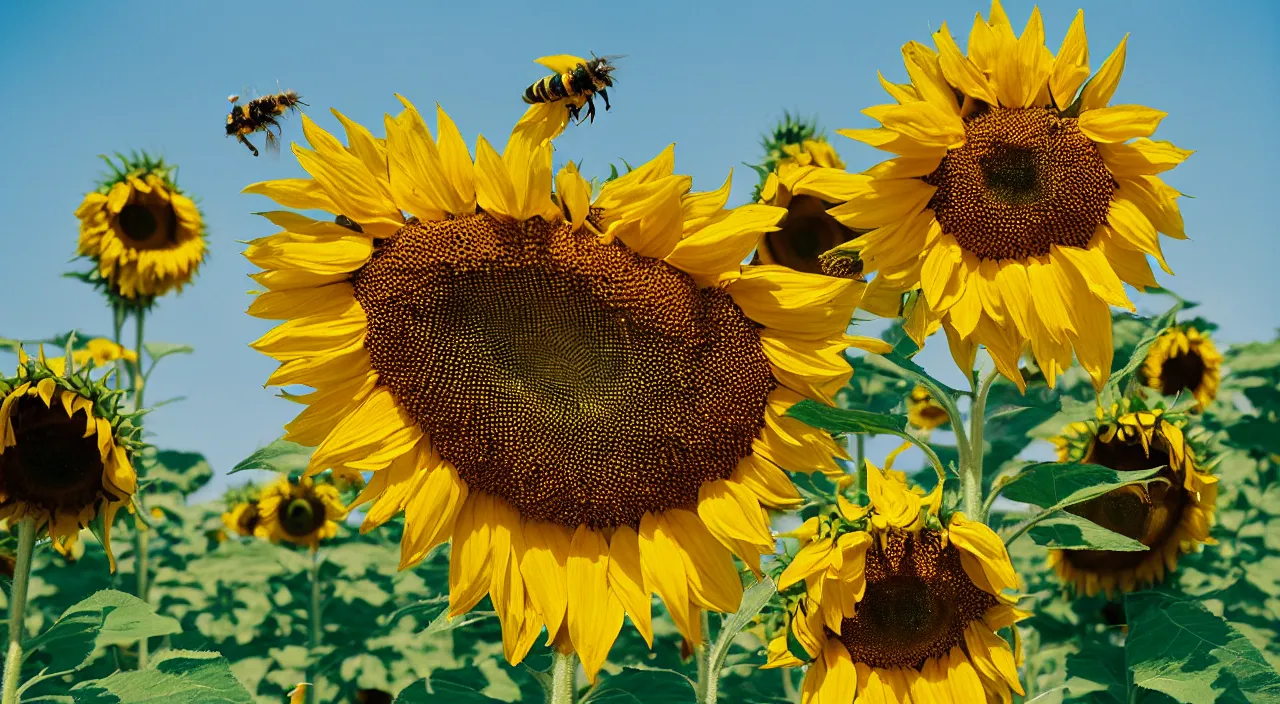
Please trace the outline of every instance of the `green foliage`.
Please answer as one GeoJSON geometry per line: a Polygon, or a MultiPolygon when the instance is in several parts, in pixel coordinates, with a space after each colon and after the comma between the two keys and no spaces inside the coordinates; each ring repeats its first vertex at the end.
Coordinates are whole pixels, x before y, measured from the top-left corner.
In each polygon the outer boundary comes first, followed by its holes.
{"type": "Polygon", "coordinates": [[[252,704],[254,699],[235,677],[227,660],[216,653],[196,651],[169,650],[159,654],[147,669],[139,671],[118,672],[104,678],[77,684],[72,691],[72,699],[75,704],[252,704]]]}
{"type": "Polygon", "coordinates": [[[1059,512],[1039,522],[1028,529],[1028,535],[1040,546],[1057,549],[1090,549],[1120,551],[1144,551],[1149,549],[1140,542],[1106,529],[1084,518],[1068,513],[1059,512]]]}
{"type": "Polygon", "coordinates": [[[1120,487],[1143,482],[1156,476],[1161,468],[1120,472],[1100,465],[1063,463],[1037,463],[1026,467],[1005,484],[1001,491],[1003,497],[1009,500],[1032,504],[1054,511],[1095,498],[1120,487]]]}

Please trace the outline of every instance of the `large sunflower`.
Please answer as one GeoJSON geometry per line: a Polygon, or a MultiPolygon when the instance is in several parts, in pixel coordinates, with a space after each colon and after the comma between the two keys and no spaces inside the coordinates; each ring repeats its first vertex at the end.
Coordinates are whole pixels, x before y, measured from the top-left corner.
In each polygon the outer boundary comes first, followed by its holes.
{"type": "Polygon", "coordinates": [[[925,498],[909,490],[905,482],[867,462],[869,506],[859,508],[843,502],[840,513],[811,519],[800,533],[803,546],[778,579],[779,590],[789,599],[789,631],[803,652],[785,652],[777,638],[771,644],[769,666],[794,666],[805,653],[811,661],[803,685],[802,701],[829,704],[851,704],[855,701],[906,701],[957,704],[1010,701],[1010,691],[1022,694],[1012,647],[997,633],[1029,615],[1014,608],[1018,579],[1000,538],[986,526],[954,512],[943,528],[938,515],[939,491],[925,498]]]}
{"type": "Polygon", "coordinates": [[[1203,410],[1216,398],[1219,387],[1223,357],[1209,337],[1194,327],[1181,326],[1171,328],[1158,337],[1149,350],[1142,369],[1143,376],[1148,386],[1165,395],[1171,395],[1186,391],[1190,392],[1196,400],[1198,409],[1203,410]]]}
{"type": "Polygon", "coordinates": [[[321,541],[337,535],[338,525],[348,511],[342,504],[338,491],[332,484],[314,482],[311,477],[303,476],[294,481],[285,476],[264,489],[258,501],[250,508],[247,503],[238,515],[235,530],[240,531],[240,523],[248,523],[256,512],[257,521],[252,533],[263,540],[284,541],[316,549],[321,541]]]}
{"type": "Polygon", "coordinates": [[[108,161],[114,172],[97,190],[86,195],[76,214],[80,221],[79,255],[92,259],[97,267],[85,279],[104,286],[110,295],[132,305],[147,305],[157,297],[180,288],[193,278],[205,255],[204,224],[196,204],[179,190],[174,180],[176,169],[143,153],[130,158],[120,157],[120,166],[108,161]]]}
{"type": "Polygon", "coordinates": [[[1127,405],[1099,411],[1097,421],[1072,423],[1056,441],[1060,461],[1098,464],[1123,472],[1163,467],[1156,480],[1144,485],[1130,485],[1066,509],[1147,546],[1148,551],[1052,550],[1048,561],[1062,579],[1089,596],[1130,591],[1160,582],[1167,572],[1175,569],[1179,556],[1216,541],[1210,537],[1218,479],[1202,470],[1197,452],[1174,420],[1162,410],[1129,410],[1127,405]]]}
{"type": "Polygon", "coordinates": [[[108,389],[101,379],[91,379],[86,369],[66,369],[65,360],[46,359],[42,348],[36,360],[19,350],[20,365],[14,378],[0,378],[0,518],[13,522],[27,518],[35,518],[37,529],[52,538],[53,546],[65,555],[73,552],[82,529],[101,517],[101,539],[113,571],[116,566],[110,544],[110,530],[117,511],[124,506],[133,511],[132,498],[138,483],[131,459],[139,447],[138,428],[133,422],[135,414],[120,411],[120,393],[108,389]]]}
{"type": "Polygon", "coordinates": [[[651,643],[650,594],[659,593],[686,640],[700,642],[700,609],[734,611],[743,592],[731,553],[755,569],[774,545],[764,508],[796,506],[801,500],[784,471],[835,470],[835,441],[783,414],[804,396],[828,402],[852,374],[841,350],[860,341],[845,335],[862,283],[740,263],[784,212],[761,204],[725,211],[730,183],[711,193],[690,193],[691,178],[673,174],[673,149],[604,186],[592,203],[587,183],[570,163],[552,180],[550,139],[564,129],[563,111],[535,105],[518,124],[501,155],[481,137],[474,162],[451,119],[438,109],[438,141],[411,103],[387,120],[385,142],[339,114],[348,134],[347,148],[304,116],[303,129],[314,150],[293,149],[313,179],[267,182],[246,188],[293,207],[326,210],[357,222],[355,230],[289,213],[265,214],[288,231],[252,243],[245,256],[266,270],[254,277],[270,290],[257,298],[249,313],[287,321],[253,345],[283,363],[268,383],[310,385],[306,409],[287,427],[287,438],[316,448],[308,473],[339,466],[374,472],[356,504],[373,500],[363,526],[367,530],[405,511],[401,566],[416,564],[435,546],[452,538],[449,612],[460,615],[489,595],[501,619],[506,658],[520,662],[545,626],[549,641],[572,645],[593,679],[622,626],[624,612],[651,643]]]}
{"type": "MultiPolygon", "coordinates": [[[[1003,374],[1023,386],[1018,360],[1027,343],[1051,386],[1075,355],[1099,389],[1109,375],[1112,355],[1110,305],[1133,309],[1121,283],[1142,289],[1156,285],[1146,255],[1153,255],[1167,273],[1157,233],[1185,239],[1175,191],[1156,176],[1182,162],[1191,152],[1148,139],[1166,113],[1136,105],[1109,105],[1124,67],[1124,41],[1090,79],[1083,13],[1077,15],[1056,58],[1044,46],[1044,31],[1037,8],[1019,39],[997,0],[988,22],[977,16],[968,41],[968,57],[960,51],[945,24],[934,36],[938,52],[913,41],[902,48],[911,84],[880,82],[896,103],[866,109],[883,127],[838,132],[899,156],[851,178],[853,195],[830,213],[849,228],[874,230],[848,244],[860,256],[866,272],[879,271],[871,289],[923,290],[918,313],[945,326],[956,361],[964,365],[978,344],[985,345],[1003,374]]],[[[931,330],[927,324],[911,327],[919,335],[931,330]]]]}

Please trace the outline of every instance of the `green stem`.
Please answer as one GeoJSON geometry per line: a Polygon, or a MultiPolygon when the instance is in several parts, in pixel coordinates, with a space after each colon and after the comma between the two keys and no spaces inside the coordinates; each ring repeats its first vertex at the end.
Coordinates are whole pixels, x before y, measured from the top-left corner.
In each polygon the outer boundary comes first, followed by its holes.
{"type": "Polygon", "coordinates": [[[714,704],[718,697],[718,671],[713,672],[713,665],[711,655],[711,645],[709,629],[710,621],[708,612],[704,609],[701,613],[701,620],[702,642],[695,647],[695,654],[697,666],[697,677],[695,689],[696,701],[700,704],[714,704]]]}
{"type": "MultiPolygon", "coordinates": [[[[983,439],[986,401],[994,381],[999,372],[993,368],[982,380],[974,390],[973,403],[970,410],[970,430],[968,447],[960,454],[961,464],[961,473],[964,495],[964,511],[971,520],[985,522],[985,515],[982,491],[984,444],[983,439]]],[[[952,423],[957,427],[962,424],[952,423]]]]}
{"type": "Polygon", "coordinates": [[[575,704],[576,686],[575,682],[577,663],[576,652],[562,653],[557,649],[553,649],[551,674],[552,682],[547,700],[548,704],[575,704]]]}
{"type": "Polygon", "coordinates": [[[908,432],[895,432],[894,434],[912,443],[922,451],[934,469],[940,486],[945,482],[946,476],[946,470],[941,460],[936,453],[929,445],[926,441],[908,432]]]}
{"type": "Polygon", "coordinates": [[[857,475],[858,496],[856,500],[861,501],[861,497],[867,496],[867,484],[868,480],[865,468],[865,436],[861,434],[855,435],[855,464],[857,475]]]}
{"type": "Polygon", "coordinates": [[[25,627],[24,617],[33,550],[36,534],[35,518],[27,517],[19,523],[18,548],[9,603],[9,643],[6,657],[4,662],[2,704],[15,704],[19,702],[18,689],[20,684],[23,655],[22,643],[25,627]]]}
{"type": "Polygon", "coordinates": [[[319,568],[321,563],[318,557],[318,550],[314,549],[311,552],[310,580],[311,584],[310,611],[309,649],[309,670],[306,680],[312,684],[307,690],[307,704],[316,704],[316,675],[319,673],[312,660],[321,643],[322,635],[322,608],[320,574],[319,568]]]}
{"type": "MultiPolygon", "coordinates": [[[[113,342],[118,346],[122,346],[123,328],[126,317],[126,313],[124,307],[118,303],[112,302],[113,324],[113,342]]],[[[125,361],[122,356],[114,361],[115,369],[115,373],[114,386],[117,391],[121,389],[123,384],[123,380],[126,373],[125,361]]]]}
{"type": "MultiPolygon", "coordinates": [[[[135,350],[136,359],[132,376],[133,386],[133,400],[135,412],[143,408],[144,383],[143,378],[145,309],[139,307],[135,309],[136,334],[135,339],[135,350]]],[[[135,551],[136,593],[139,599],[148,602],[149,590],[149,562],[148,558],[149,540],[148,530],[144,525],[135,530],[135,551]]],[[[138,641],[138,655],[137,670],[146,669],[149,658],[149,641],[144,637],[138,641]]],[[[135,494],[139,507],[143,507],[140,494],[135,494]]]]}

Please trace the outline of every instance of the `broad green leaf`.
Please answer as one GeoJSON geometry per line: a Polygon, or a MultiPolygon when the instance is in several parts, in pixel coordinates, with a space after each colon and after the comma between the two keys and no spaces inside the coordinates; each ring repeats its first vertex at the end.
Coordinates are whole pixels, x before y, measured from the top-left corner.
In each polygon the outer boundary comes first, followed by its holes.
{"type": "Polygon", "coordinates": [[[78,683],[72,690],[72,699],[77,704],[253,704],[254,698],[233,675],[227,660],[217,653],[209,652],[173,650],[158,653],[149,668],[139,671],[117,672],[104,678],[78,683]]]}
{"type": "Polygon", "coordinates": [[[452,704],[495,704],[501,701],[482,694],[484,678],[474,667],[460,671],[438,670],[432,672],[429,681],[423,680],[415,683],[406,688],[397,695],[394,704],[423,704],[446,701],[452,704]]]}
{"type": "Polygon", "coordinates": [[[145,637],[163,636],[181,632],[181,626],[175,619],[155,613],[151,606],[132,595],[110,589],[100,591],[67,609],[53,625],[26,644],[26,655],[42,649],[53,658],[52,669],[56,671],[76,669],[85,664],[96,648],[111,645],[131,644],[145,637]]]}
{"type": "Polygon", "coordinates": [[[1146,551],[1148,547],[1133,539],[1107,529],[1082,517],[1064,512],[1060,512],[1055,515],[1040,522],[1030,528],[1028,532],[1031,538],[1039,545],[1050,548],[1073,550],[1088,549],[1114,551],[1146,551]]]}
{"type": "Polygon", "coordinates": [[[1228,427],[1227,431],[1230,443],[1241,448],[1269,454],[1280,454],[1280,422],[1263,417],[1247,417],[1228,427]]]}
{"type": "Polygon", "coordinates": [[[647,704],[655,702],[694,702],[693,684],[688,678],[679,672],[663,669],[644,669],[629,667],[616,675],[603,677],[601,682],[582,700],[581,704],[647,704]]]}
{"type": "Polygon", "coordinates": [[[1178,299],[1170,309],[1152,321],[1151,325],[1148,331],[1135,347],[1129,360],[1119,369],[1112,372],[1103,389],[1103,394],[1120,389],[1120,385],[1135,373],[1144,363],[1150,348],[1164,331],[1175,323],[1178,312],[1184,308],[1185,302],[1178,299]]]}
{"type": "Polygon", "coordinates": [[[745,590],[738,611],[724,619],[719,633],[709,655],[709,671],[715,676],[719,675],[725,659],[734,640],[741,631],[749,625],[777,592],[776,584],[766,575],[745,590]]]}
{"type": "Polygon", "coordinates": [[[1226,621],[1212,613],[1200,603],[1164,593],[1150,591],[1127,594],[1125,600],[1126,618],[1130,628],[1125,647],[1126,660],[1134,686],[1161,692],[1179,701],[1188,703],[1233,701],[1280,702],[1280,676],[1246,638],[1226,621]]]}
{"type": "Polygon", "coordinates": [[[161,342],[146,342],[143,346],[153,365],[163,358],[175,354],[189,354],[194,352],[194,347],[189,345],[161,342]]]}
{"type": "Polygon", "coordinates": [[[1011,479],[1002,489],[1002,496],[1009,500],[1032,504],[1051,510],[1056,510],[1085,501],[1120,487],[1145,481],[1157,475],[1161,468],[1122,472],[1098,465],[1086,464],[1045,462],[1029,465],[1011,479]]]}
{"type": "Polygon", "coordinates": [[[267,446],[259,449],[233,467],[231,473],[256,469],[273,471],[278,473],[285,474],[305,468],[309,462],[314,449],[281,439],[273,442],[267,446]]]}
{"type": "Polygon", "coordinates": [[[965,392],[952,388],[928,374],[923,367],[906,356],[900,351],[904,345],[908,349],[915,349],[915,343],[907,336],[904,343],[900,343],[892,352],[881,355],[886,359],[901,369],[908,375],[914,377],[926,386],[931,386],[948,394],[953,399],[966,394],[965,392]]]}
{"type": "Polygon", "coordinates": [[[1081,644],[1081,652],[1066,659],[1067,690],[1073,700],[1091,702],[1095,704],[1129,704],[1128,687],[1123,652],[1119,647],[1090,639],[1081,644]]]}
{"type": "Polygon", "coordinates": [[[171,490],[186,495],[190,495],[204,486],[212,479],[213,472],[204,456],[197,452],[186,452],[171,450],[156,451],[145,469],[146,480],[153,483],[154,488],[161,491],[171,490]]]}
{"type": "Polygon", "coordinates": [[[906,416],[874,413],[853,409],[834,408],[806,399],[788,409],[786,415],[797,419],[813,427],[836,433],[902,434],[906,430],[906,416]]]}

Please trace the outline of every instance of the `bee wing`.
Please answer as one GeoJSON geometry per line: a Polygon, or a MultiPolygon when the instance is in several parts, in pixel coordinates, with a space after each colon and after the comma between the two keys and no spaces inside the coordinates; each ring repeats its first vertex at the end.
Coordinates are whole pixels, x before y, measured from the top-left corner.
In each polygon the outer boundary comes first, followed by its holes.
{"type": "Polygon", "coordinates": [[[586,63],[586,60],[576,56],[563,54],[543,57],[536,59],[535,63],[542,65],[555,73],[564,73],[586,63]]]}
{"type": "Polygon", "coordinates": [[[272,132],[269,126],[264,130],[265,138],[264,151],[274,160],[278,160],[280,156],[280,138],[272,132]]]}

